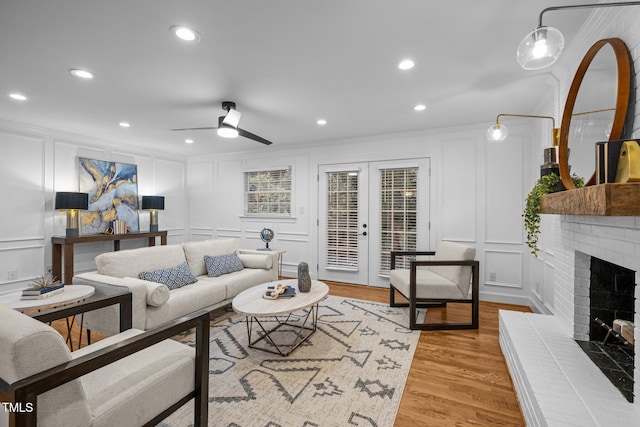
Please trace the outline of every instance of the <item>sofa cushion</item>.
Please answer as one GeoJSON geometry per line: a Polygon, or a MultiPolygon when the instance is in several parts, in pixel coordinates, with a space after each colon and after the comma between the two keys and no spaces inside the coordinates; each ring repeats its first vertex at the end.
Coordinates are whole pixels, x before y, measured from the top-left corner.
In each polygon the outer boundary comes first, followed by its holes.
{"type": "Polygon", "coordinates": [[[235,252],[230,254],[214,256],[205,256],[204,258],[208,277],[215,277],[243,270],[243,265],[235,252]]]}
{"type": "Polygon", "coordinates": [[[128,250],[109,252],[98,255],[95,259],[98,273],[105,275],[122,278],[123,277],[131,277],[138,278],[140,272],[169,268],[180,264],[186,261],[185,255],[181,245],[162,245],[128,250]]]}
{"type": "MultiPolygon", "coordinates": [[[[194,376],[195,352],[193,348],[168,339],[87,374],[81,378],[93,415],[92,427],[131,426],[143,426],[157,415],[194,389],[195,385],[194,376]]],[[[72,424],[59,424],[67,426],[72,424]]]]}
{"type": "Polygon", "coordinates": [[[170,290],[179,288],[196,282],[197,278],[193,274],[186,263],[182,263],[175,267],[150,271],[146,272],[142,272],[139,274],[139,278],[145,280],[163,284],[167,286],[170,290]]]}
{"type": "Polygon", "coordinates": [[[184,255],[194,275],[199,276],[206,275],[207,272],[204,260],[204,256],[214,256],[227,254],[236,251],[240,248],[240,239],[234,238],[226,238],[222,239],[214,239],[196,242],[187,242],[182,244],[184,255]]]}
{"type": "Polygon", "coordinates": [[[272,268],[273,263],[273,259],[271,255],[255,254],[247,254],[239,253],[238,257],[242,264],[246,268],[251,268],[268,269],[272,268]]]}
{"type": "Polygon", "coordinates": [[[146,282],[147,288],[146,301],[148,305],[155,306],[159,306],[167,302],[170,296],[170,291],[167,285],[159,283],[151,282],[146,282]]]}
{"type": "MultiPolygon", "coordinates": [[[[416,298],[461,299],[467,299],[467,295],[462,294],[462,293],[456,284],[432,271],[418,269],[416,272],[416,298]]],[[[407,298],[409,298],[410,288],[410,269],[395,269],[390,272],[390,284],[407,298]]]]}

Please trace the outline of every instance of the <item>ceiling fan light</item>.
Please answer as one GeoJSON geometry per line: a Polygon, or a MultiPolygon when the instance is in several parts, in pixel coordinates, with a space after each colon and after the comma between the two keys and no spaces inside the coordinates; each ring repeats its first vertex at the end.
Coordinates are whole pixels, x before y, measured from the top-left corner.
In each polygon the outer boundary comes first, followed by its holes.
{"type": "Polygon", "coordinates": [[[217,132],[218,136],[226,138],[234,138],[238,137],[238,130],[232,127],[226,126],[223,125],[217,129],[217,132]]]}
{"type": "Polygon", "coordinates": [[[173,26],[169,29],[174,33],[174,35],[178,38],[184,41],[193,42],[197,42],[200,40],[200,36],[198,32],[191,28],[183,26],[173,26]]]}
{"type": "Polygon", "coordinates": [[[486,137],[489,142],[500,142],[504,141],[507,137],[508,131],[507,127],[499,123],[496,123],[487,130],[486,137]]]}
{"type": "Polygon", "coordinates": [[[552,27],[540,26],[525,36],[520,43],[517,50],[517,60],[521,67],[527,70],[538,70],[549,66],[556,62],[560,56],[564,45],[564,37],[560,31],[552,27]]]}

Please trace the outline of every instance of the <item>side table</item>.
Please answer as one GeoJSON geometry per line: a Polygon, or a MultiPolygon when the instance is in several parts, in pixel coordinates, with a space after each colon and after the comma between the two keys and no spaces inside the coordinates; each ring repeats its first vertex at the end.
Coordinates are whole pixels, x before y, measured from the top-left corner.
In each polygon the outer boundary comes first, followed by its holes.
{"type": "Polygon", "coordinates": [[[120,241],[125,240],[146,238],[148,241],[148,246],[155,246],[156,241],[156,237],[160,237],[162,246],[167,244],[167,230],[155,232],[141,232],[122,234],[109,234],[87,235],[74,237],[56,236],[52,236],[52,275],[60,280],[65,284],[72,284],[72,280],[74,273],[74,244],[91,243],[107,241],[113,241],[114,251],[120,250],[120,241]]]}

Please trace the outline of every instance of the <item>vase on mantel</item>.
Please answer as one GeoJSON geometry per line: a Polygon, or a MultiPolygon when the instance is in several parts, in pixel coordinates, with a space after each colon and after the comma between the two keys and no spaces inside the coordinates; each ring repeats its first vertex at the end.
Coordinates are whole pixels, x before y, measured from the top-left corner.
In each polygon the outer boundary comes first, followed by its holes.
{"type": "Polygon", "coordinates": [[[298,288],[300,292],[305,293],[310,291],[311,287],[311,281],[308,264],[305,262],[301,262],[298,266],[298,288]]]}

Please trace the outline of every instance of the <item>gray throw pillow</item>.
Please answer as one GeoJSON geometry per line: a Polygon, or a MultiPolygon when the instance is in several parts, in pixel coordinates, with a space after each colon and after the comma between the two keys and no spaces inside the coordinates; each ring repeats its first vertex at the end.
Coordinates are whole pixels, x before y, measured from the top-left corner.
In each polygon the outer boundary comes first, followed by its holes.
{"type": "Polygon", "coordinates": [[[139,273],[139,278],[145,280],[163,284],[167,286],[170,290],[179,288],[196,282],[197,278],[193,274],[186,263],[183,263],[175,267],[139,273]]]}
{"type": "Polygon", "coordinates": [[[230,254],[217,256],[205,256],[204,258],[208,276],[211,277],[217,277],[221,275],[243,270],[244,269],[243,265],[235,252],[230,254]]]}

